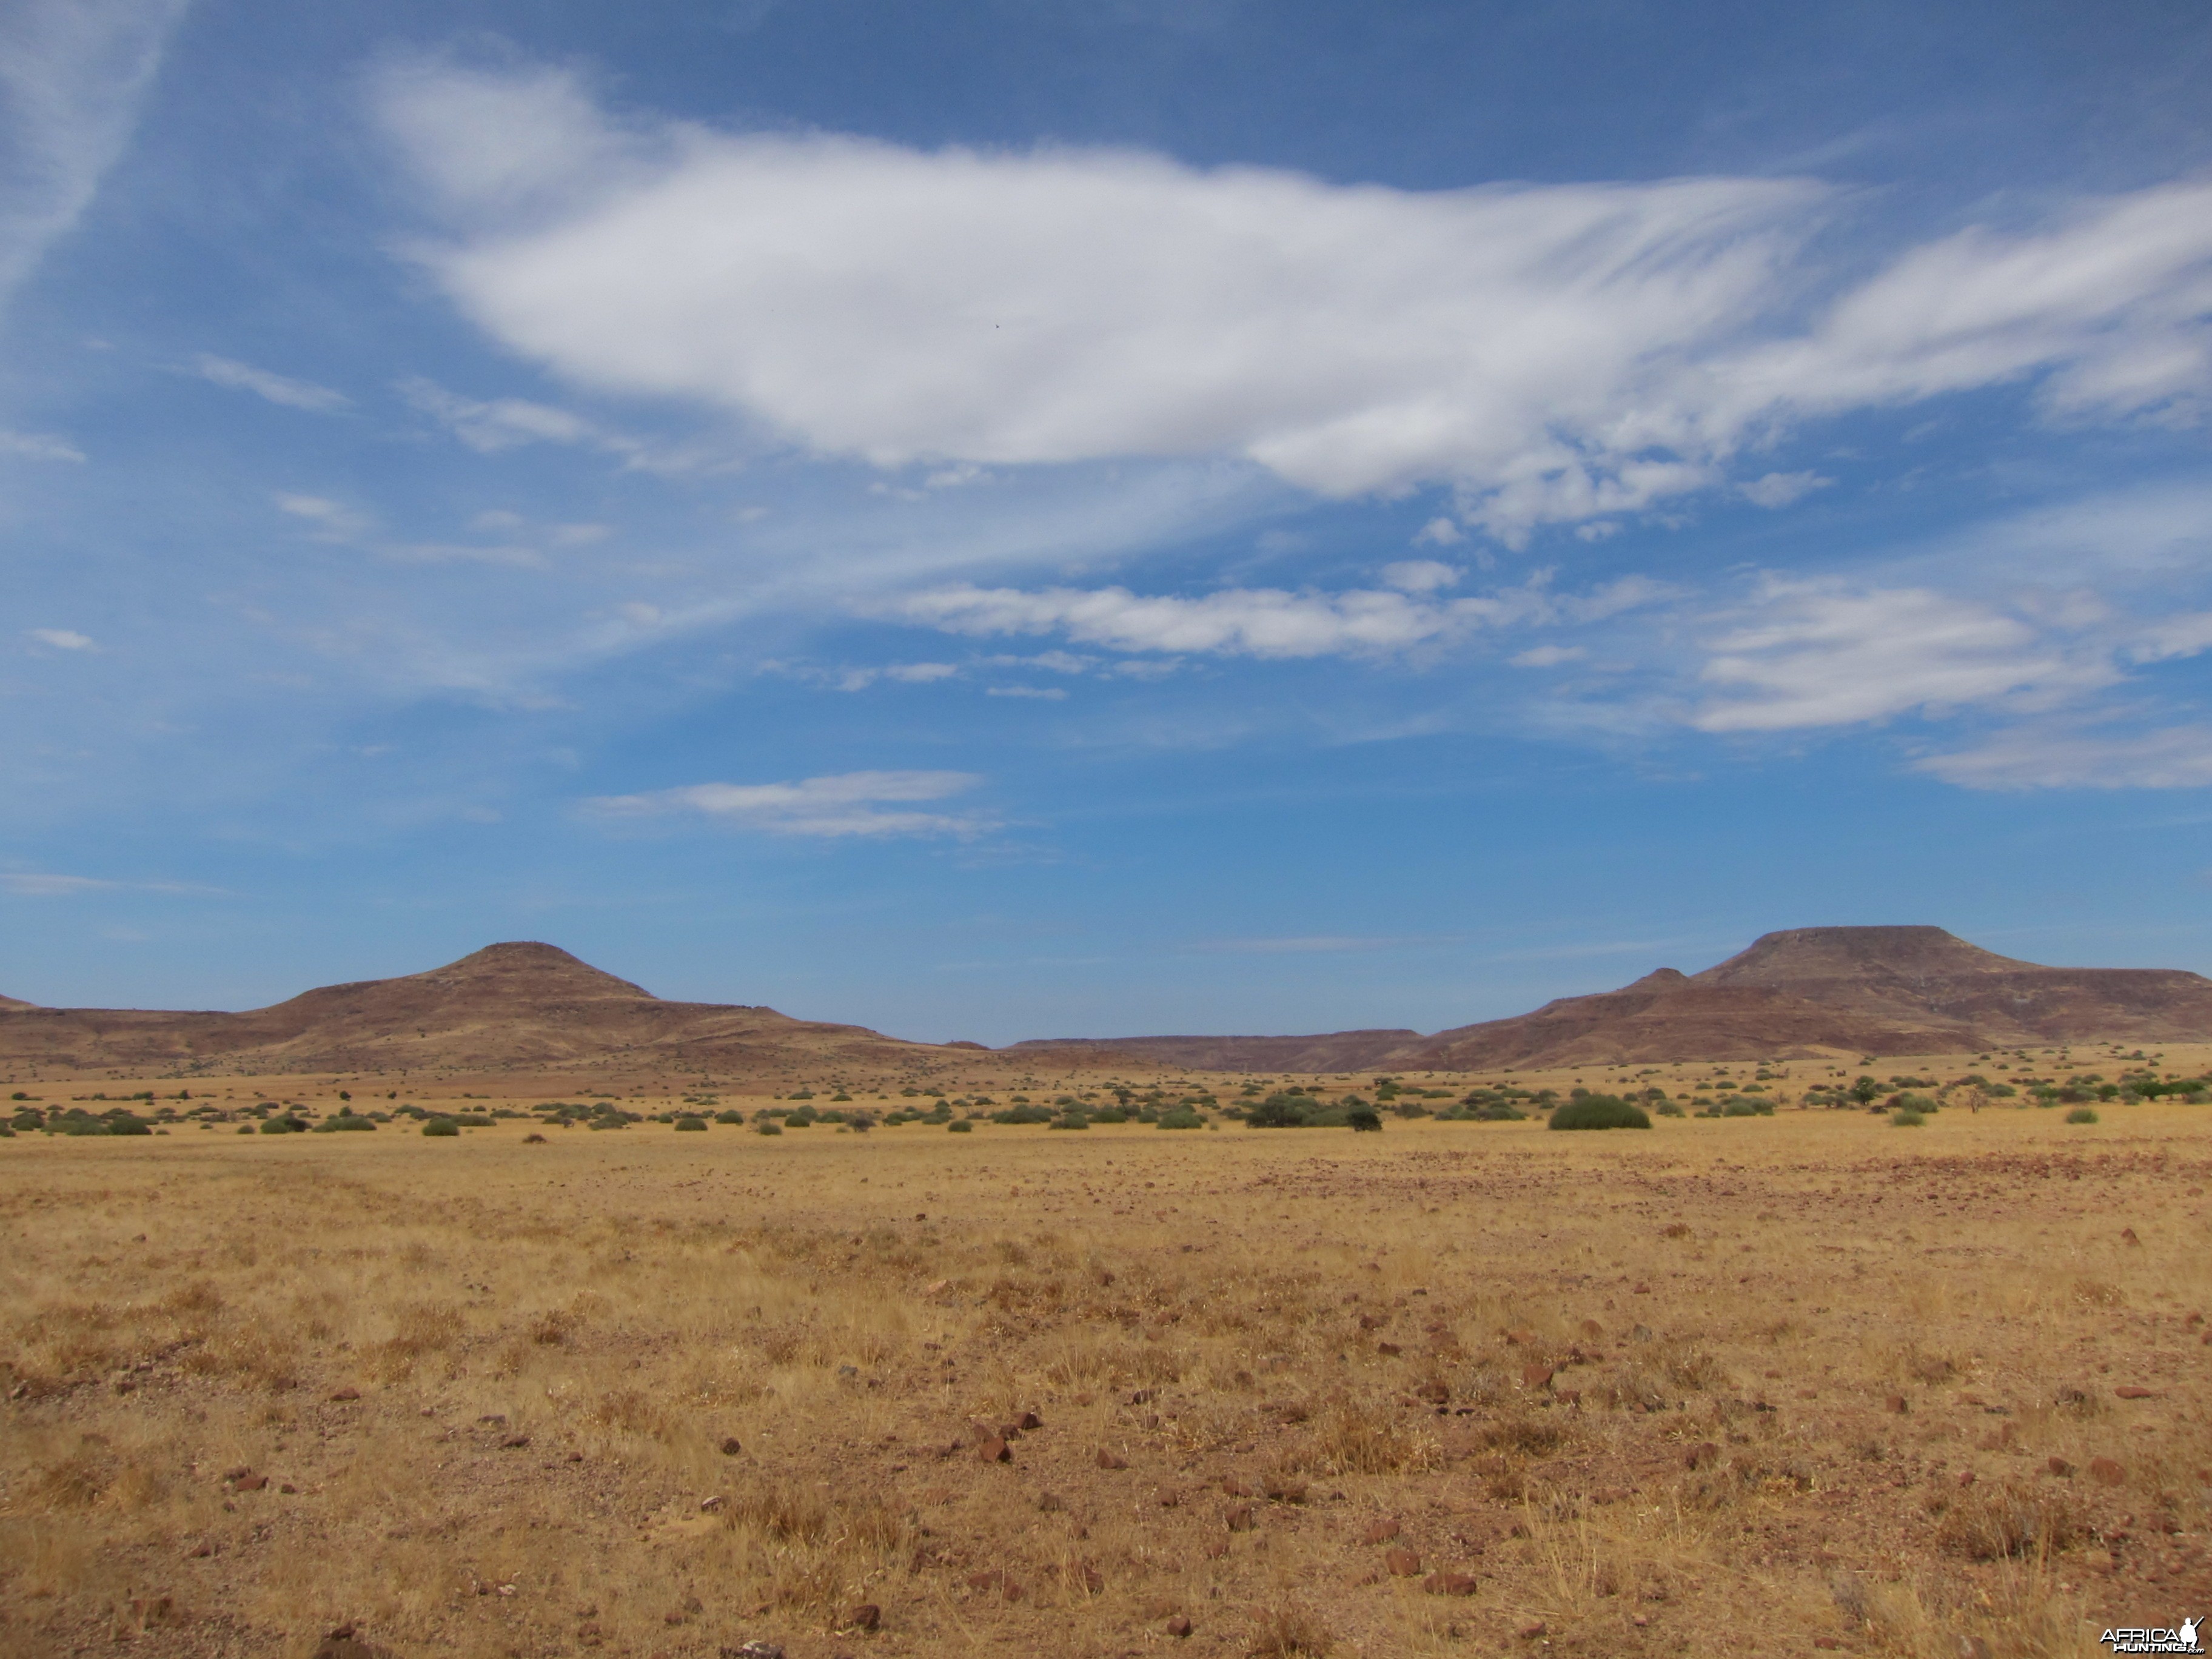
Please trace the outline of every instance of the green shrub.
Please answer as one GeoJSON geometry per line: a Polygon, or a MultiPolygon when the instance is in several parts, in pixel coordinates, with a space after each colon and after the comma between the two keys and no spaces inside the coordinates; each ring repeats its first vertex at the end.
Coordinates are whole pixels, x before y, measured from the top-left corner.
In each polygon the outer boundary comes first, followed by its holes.
{"type": "Polygon", "coordinates": [[[315,1126],[313,1133],[325,1133],[342,1132],[373,1132],[377,1126],[365,1116],[347,1114],[325,1120],[315,1126]]]}
{"type": "Polygon", "coordinates": [[[1205,1127],[1205,1119],[1194,1110],[1183,1107],[1178,1107],[1159,1115],[1155,1127],[1162,1130],[1198,1129],[1205,1127]]]}
{"type": "Polygon", "coordinates": [[[705,1132],[708,1127],[707,1121],[702,1117],[693,1115],[684,1115],[676,1120],[674,1128],[679,1132],[705,1132]]]}
{"type": "Polygon", "coordinates": [[[1926,1121],[1926,1115],[1917,1109],[1909,1107],[1899,1107],[1890,1114],[1890,1121],[1895,1127],[1906,1127],[1923,1126],[1926,1121]]]}
{"type": "Polygon", "coordinates": [[[1569,1102],[1553,1111],[1547,1127],[1553,1130],[1650,1129],[1651,1121],[1641,1108],[1614,1096],[1593,1094],[1569,1102]]]}
{"type": "Polygon", "coordinates": [[[1656,1103],[1654,1109],[1662,1116],[1679,1118],[1685,1116],[1683,1107],[1671,1100],[1662,1100],[1656,1103]]]}
{"type": "Polygon", "coordinates": [[[1728,1100],[1721,1114],[1723,1117],[1742,1117],[1756,1115],[1773,1115],[1772,1104],[1762,1098],[1740,1097],[1728,1100]]]}
{"type": "Polygon", "coordinates": [[[744,1114],[740,1111],[733,1109],[727,1109],[716,1113],[714,1121],[726,1125],[742,1125],[745,1121],[744,1114]]]}
{"type": "Polygon", "coordinates": [[[782,1125],[774,1119],[764,1115],[757,1116],[754,1127],[755,1133],[766,1136],[780,1135],[784,1132],[782,1125]]]}
{"type": "Polygon", "coordinates": [[[1109,1124],[1120,1124],[1128,1121],[1129,1114],[1125,1110],[1117,1107],[1101,1108],[1091,1114],[1091,1121],[1096,1123],[1109,1124]]]}
{"type": "Polygon", "coordinates": [[[1351,1109],[1346,1115],[1346,1122],[1353,1131],[1364,1133],[1381,1132],[1382,1125],[1379,1114],[1371,1107],[1363,1105],[1351,1109]]]}
{"type": "Polygon", "coordinates": [[[459,1137],[461,1132],[459,1125],[450,1119],[443,1118],[433,1118],[425,1122],[421,1132],[425,1137],[459,1137]]]}
{"type": "Polygon", "coordinates": [[[276,1116],[263,1120],[259,1126],[259,1133],[265,1134],[278,1134],[306,1132],[309,1126],[301,1120],[288,1116],[276,1116]]]}
{"type": "Polygon", "coordinates": [[[1306,1127],[1315,1104],[1309,1097],[1297,1094],[1277,1093],[1250,1107],[1246,1115],[1247,1127],[1255,1128],[1306,1127]]]}
{"type": "Polygon", "coordinates": [[[2100,1120],[2099,1115],[2094,1109],[2085,1105],[2077,1107],[2067,1114],[2064,1121],[2069,1123],[2083,1125],[2097,1123],[2100,1120]]]}
{"type": "Polygon", "coordinates": [[[950,1121],[945,1126],[949,1133],[969,1133],[973,1132],[974,1124],[970,1120],[963,1119],[950,1121]]]}

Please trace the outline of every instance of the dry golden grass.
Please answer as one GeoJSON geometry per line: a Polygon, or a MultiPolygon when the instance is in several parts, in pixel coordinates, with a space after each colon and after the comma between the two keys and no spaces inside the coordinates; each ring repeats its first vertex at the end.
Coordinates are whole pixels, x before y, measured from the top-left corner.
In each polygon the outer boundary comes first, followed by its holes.
{"type": "Polygon", "coordinates": [[[717,1655],[760,1639],[804,1659],[841,1654],[1774,1655],[1826,1650],[1932,1659],[2087,1659],[2101,1629],[2212,1612],[2204,1237],[2212,1107],[2142,1103],[2082,1129],[2044,1109],[1947,1110],[1917,1130],[1859,1112],[1662,1122],[1651,1133],[1548,1134],[1540,1123],[1389,1122],[1387,1132],[886,1127],[867,1133],[560,1130],[514,1122],[441,1140],[408,1132],[262,1138],[179,1128],[167,1138],[2,1141],[0,1652],[300,1656],[342,1622],[404,1656],[717,1655]]]}

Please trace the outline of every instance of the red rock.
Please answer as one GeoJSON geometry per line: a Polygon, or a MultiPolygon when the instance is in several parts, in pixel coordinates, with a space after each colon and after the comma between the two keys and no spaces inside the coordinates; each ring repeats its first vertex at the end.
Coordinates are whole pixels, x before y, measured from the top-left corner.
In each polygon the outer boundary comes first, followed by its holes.
{"type": "Polygon", "coordinates": [[[1460,1596],[1471,1596],[1476,1593],[1477,1581],[1473,1575],[1438,1570],[1423,1581],[1422,1587],[1425,1592],[1433,1595],[1460,1596]]]}
{"type": "Polygon", "coordinates": [[[875,1603],[861,1603],[852,1608],[847,1615],[846,1626],[850,1629],[866,1632],[872,1632],[878,1628],[881,1621],[881,1609],[875,1603]]]}
{"type": "Polygon", "coordinates": [[[1585,1318],[1581,1323],[1580,1329],[1585,1336],[1594,1339],[1601,1338],[1604,1334],[1602,1327],[1594,1319],[1585,1318]]]}
{"type": "Polygon", "coordinates": [[[1228,1530],[1234,1532],[1247,1532],[1254,1530],[1256,1525],[1255,1510],[1250,1504],[1238,1504],[1229,1509],[1224,1517],[1228,1530]]]}
{"type": "Polygon", "coordinates": [[[1260,1496],[1259,1489],[1241,1477],[1233,1474],[1224,1477],[1220,1484],[1224,1494],[1235,1498],[1251,1498],[1260,1496]]]}
{"type": "Polygon", "coordinates": [[[1886,1409],[1892,1413],[1901,1414],[1906,1413],[1910,1408],[1909,1400],[1902,1395],[1892,1395],[1886,1400],[1886,1409]]]}
{"type": "Polygon", "coordinates": [[[1820,1636],[1814,1638],[1814,1645],[1816,1649],[1823,1650],[1838,1650],[1842,1644],[1838,1638],[1827,1636],[1820,1636]]]}
{"type": "Polygon", "coordinates": [[[1387,1322],[1387,1319],[1382,1316],[1363,1312],[1358,1316],[1358,1326],[1363,1330],[1373,1330],[1380,1328],[1387,1322]]]}
{"type": "Polygon", "coordinates": [[[1692,1470],[1710,1466],[1717,1462],[1721,1450],[1715,1443],[1705,1442],[1692,1446],[1683,1455],[1686,1467],[1692,1470]]]}
{"type": "Polygon", "coordinates": [[[1042,1419],[1035,1411],[1026,1411],[1020,1414],[1015,1425],[1020,1431],[1030,1431],[1042,1427],[1042,1419]]]}
{"type": "Polygon", "coordinates": [[[268,1476],[258,1474],[242,1474],[235,1478],[231,1483],[234,1490],[241,1492],[252,1492],[264,1490],[268,1486],[268,1476]]]}
{"type": "Polygon", "coordinates": [[[1393,1577],[1409,1577],[1419,1576],[1421,1570],[1420,1558],[1412,1550],[1400,1546],[1387,1552],[1384,1559],[1386,1569],[1393,1577]]]}
{"type": "Polygon", "coordinates": [[[1206,1559],[1218,1559],[1226,1555],[1229,1551],[1229,1544],[1224,1540],[1216,1540],[1208,1542],[1204,1546],[1203,1553],[1206,1559]]]}
{"type": "Polygon", "coordinates": [[[361,1391],[358,1388],[349,1385],[339,1389],[331,1394],[328,1398],[334,1402],[354,1401],[362,1398],[361,1391]]]}
{"type": "Polygon", "coordinates": [[[1397,1357],[1402,1354],[1403,1350],[1400,1345],[1388,1341],[1378,1341],[1376,1346],[1376,1352],[1383,1357],[1397,1357]]]}
{"type": "Polygon", "coordinates": [[[993,1437],[983,1441],[976,1446],[975,1454],[977,1460],[988,1463],[1011,1462],[1012,1451],[1003,1439],[993,1437]]]}
{"type": "Polygon", "coordinates": [[[526,1448],[531,1443],[531,1437],[526,1434],[517,1434],[504,1437],[501,1443],[502,1449],[511,1449],[526,1448]]]}
{"type": "Polygon", "coordinates": [[[1447,1404],[1451,1395],[1448,1385],[1440,1379],[1432,1379],[1420,1384],[1413,1391],[1418,1399],[1437,1405],[1447,1404]]]}
{"type": "Polygon", "coordinates": [[[2069,1477],[2074,1472],[2074,1467],[2063,1456],[2052,1455],[2046,1460],[2046,1470],[2051,1475],[2062,1478],[2069,1477]]]}
{"type": "Polygon", "coordinates": [[[1548,1634],[1548,1626],[1543,1621],[1535,1621],[1520,1626],[1516,1631],[1516,1636],[1522,1640],[1534,1640],[1548,1634]]]}
{"type": "Polygon", "coordinates": [[[2130,1246],[2141,1246],[2141,1241],[2132,1227],[2129,1226],[2123,1229],[2120,1237],[2124,1243],[2130,1246]]]}
{"type": "Polygon", "coordinates": [[[1553,1367],[1532,1362],[1523,1366],[1521,1374],[1521,1385],[1527,1389],[1548,1389],[1553,1375],[1553,1367]]]}
{"type": "Polygon", "coordinates": [[[1273,1501],[1293,1504],[1304,1504],[1309,1495],[1309,1486],[1306,1482],[1282,1477],[1271,1477],[1263,1483],[1266,1497],[1273,1501]]]}
{"type": "Polygon", "coordinates": [[[1401,1523],[1394,1519],[1382,1519],[1371,1523],[1364,1534],[1362,1542],[1370,1546],[1389,1542],[1399,1537],[1401,1530],[1401,1523]]]}
{"type": "Polygon", "coordinates": [[[2137,1385],[2122,1385],[2115,1389],[2116,1396],[2124,1400],[2142,1400],[2158,1398],[2155,1391],[2137,1385]]]}
{"type": "Polygon", "coordinates": [[[1118,1470],[1127,1469],[1129,1466],[1126,1459],[1107,1449],[1102,1449],[1097,1453],[1096,1462],[1100,1469],[1118,1470]]]}
{"type": "Polygon", "coordinates": [[[1164,1627],[1167,1634],[1177,1639],[1188,1638],[1194,1629],[1191,1620],[1183,1615],[1176,1615],[1168,1620],[1164,1627]]]}
{"type": "Polygon", "coordinates": [[[2100,1456],[2093,1459],[2088,1467],[2088,1473],[2092,1480],[2101,1485],[2116,1486],[2123,1484],[2126,1477],[2125,1470],[2120,1463],[2108,1457],[2100,1456]]]}
{"type": "Polygon", "coordinates": [[[720,1449],[724,1456],[734,1456],[739,1455],[743,1449],[742,1443],[737,1437],[726,1437],[720,1443],[720,1449]]]}

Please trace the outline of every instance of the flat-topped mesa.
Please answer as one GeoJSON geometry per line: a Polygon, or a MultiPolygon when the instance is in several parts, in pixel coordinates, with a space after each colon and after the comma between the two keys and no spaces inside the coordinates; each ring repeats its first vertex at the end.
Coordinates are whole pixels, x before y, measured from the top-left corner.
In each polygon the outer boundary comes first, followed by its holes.
{"type": "Polygon", "coordinates": [[[553,945],[525,941],[494,944],[441,967],[410,975],[322,987],[259,1012],[266,1013],[371,997],[380,1001],[415,1006],[465,1002],[489,1006],[503,1004],[537,1008],[611,998],[625,1001],[657,1000],[641,987],[599,969],[553,945]]]}
{"type": "Polygon", "coordinates": [[[1701,983],[1782,987],[1836,981],[1874,981],[2053,971],[1983,949],[1935,926],[1815,927],[1768,933],[1741,953],[1694,976],[1701,983]]]}

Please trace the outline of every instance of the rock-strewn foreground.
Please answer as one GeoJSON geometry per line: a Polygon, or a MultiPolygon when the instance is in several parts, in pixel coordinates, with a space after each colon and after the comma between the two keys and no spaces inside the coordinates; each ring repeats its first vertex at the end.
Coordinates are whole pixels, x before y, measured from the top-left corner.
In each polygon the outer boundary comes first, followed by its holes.
{"type": "MultiPolygon", "coordinates": [[[[2212,1040],[2212,980],[2182,970],[2052,968],[1997,956],[1934,927],[1808,928],[1768,933],[1741,954],[1692,976],[1662,968],[1617,991],[1558,1000],[1528,1014],[1423,1035],[1410,1030],[1365,1030],[1308,1036],[1167,1036],[1025,1042],[1001,1053],[1034,1065],[1149,1064],[1192,1069],[1285,1071],[1464,1070],[1813,1055],[1948,1053],[2101,1039],[2141,1043],[2212,1040]]],[[[765,1007],[664,1001],[550,945],[509,942],[423,974],[318,988],[271,1007],[242,1013],[45,1009],[0,996],[0,1064],[65,1069],[187,1068],[258,1073],[313,1070],[554,1068],[585,1065],[757,1071],[811,1064],[902,1068],[947,1053],[856,1026],[797,1020],[765,1007]]]]}

